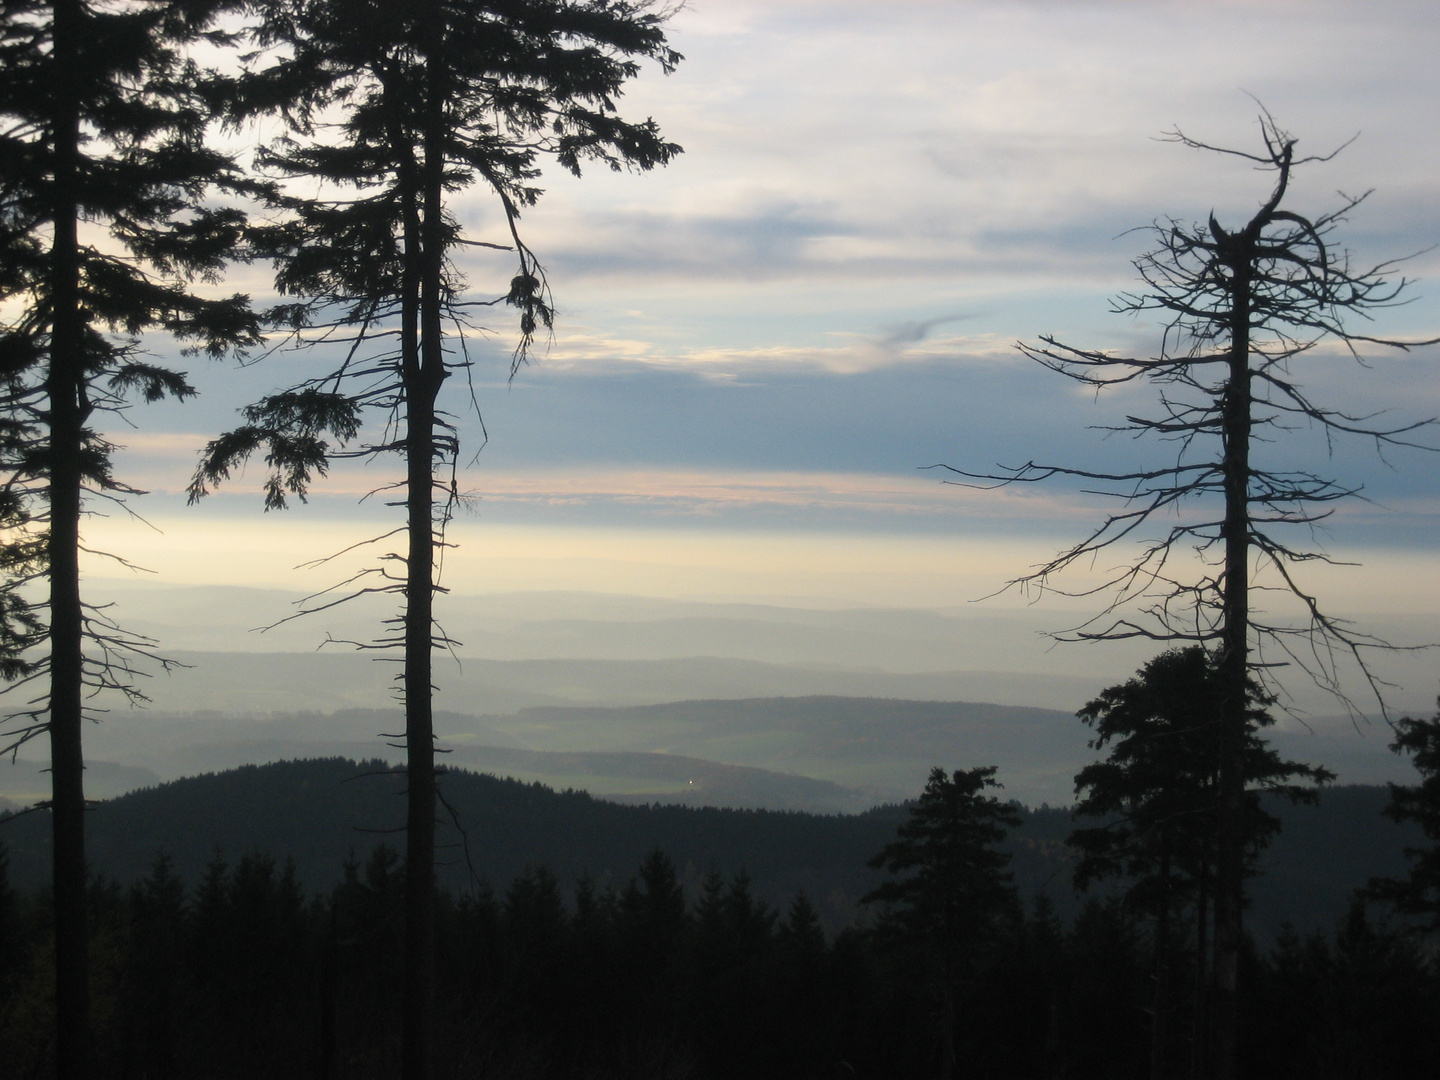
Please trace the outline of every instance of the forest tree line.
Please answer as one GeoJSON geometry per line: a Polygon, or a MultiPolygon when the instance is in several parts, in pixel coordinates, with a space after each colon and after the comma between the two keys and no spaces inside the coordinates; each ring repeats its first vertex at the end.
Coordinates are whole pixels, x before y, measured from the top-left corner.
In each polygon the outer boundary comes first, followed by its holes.
{"type": "MultiPolygon", "coordinates": [[[[437,1070],[444,1076],[690,1078],[914,1077],[937,1074],[940,1046],[926,960],[876,921],[827,937],[803,893],[779,910],[756,899],[744,875],[709,875],[687,896],[668,857],[656,850],[619,889],[583,881],[567,893],[544,867],[528,869],[499,894],[484,887],[440,894],[437,929],[444,944],[437,973],[437,1070]]],[[[402,877],[399,856],[383,845],[350,862],[334,888],[308,896],[291,868],[259,853],[213,863],[188,890],[164,859],[129,887],[95,879],[90,888],[97,1077],[393,1078],[397,1069],[402,877]]],[[[1154,926],[1119,899],[1090,899],[1072,921],[1061,920],[1043,895],[1028,906],[1008,899],[978,953],[956,1005],[955,1048],[962,1074],[1020,1079],[1149,1077],[1154,926]]],[[[1330,932],[1285,935],[1268,951],[1247,946],[1242,971],[1247,1001],[1241,1048],[1253,1076],[1343,1079],[1429,1077],[1439,1066],[1440,971],[1399,927],[1359,903],[1330,932]]],[[[51,1076],[49,952],[53,925],[45,894],[19,895],[5,885],[0,903],[0,1075],[17,1080],[51,1076]]],[[[1189,1076],[1190,1031],[1181,1021],[1171,1025],[1172,1076],[1189,1076]]],[[[1173,981],[1183,985],[1194,973],[1185,937],[1175,935],[1173,981]]]]}
{"type": "MultiPolygon", "coordinates": [[[[776,906],[759,897],[744,869],[728,877],[713,868],[692,882],[656,847],[624,883],[582,875],[569,890],[547,866],[528,865],[497,892],[481,881],[439,892],[435,1064],[439,1076],[816,1077],[1204,1077],[1210,1069],[1206,1008],[1210,986],[1203,843],[1176,844],[1144,823],[1184,790],[1178,782],[1133,787],[1112,804],[1094,806],[1098,770],[1128,759],[1121,746],[1077,777],[1093,799],[1074,808],[1067,873],[1022,900],[1007,845],[1022,808],[1000,799],[994,768],[933,772],[923,792],[901,812],[866,815],[893,832],[868,863],[882,875],[851,922],[831,932],[804,891],[776,906]],[[1086,894],[1073,918],[1062,917],[1052,896],[1073,885],[1086,894]]],[[[399,1057],[404,860],[384,843],[346,861],[338,884],[308,893],[294,864],[255,851],[230,862],[217,854],[192,884],[163,856],[129,886],[96,877],[89,887],[96,1076],[393,1077],[399,1057]]],[[[1440,1063],[1440,1038],[1429,1021],[1440,1002],[1434,845],[1410,850],[1410,875],[1367,884],[1332,928],[1243,944],[1240,987],[1246,998],[1238,1051],[1252,1075],[1344,1078],[1430,1076],[1440,1063]]],[[[49,891],[20,893],[0,879],[0,1058],[7,1078],[53,1076],[51,952],[55,927],[49,891]]],[[[1208,678],[1202,654],[1168,653],[1091,704],[1086,715],[1115,741],[1125,722],[1161,757],[1184,751],[1194,731],[1185,711],[1205,703],[1184,676],[1208,678]]],[[[1403,721],[1401,750],[1418,754],[1422,785],[1391,790],[1390,816],[1415,821],[1433,843],[1440,721],[1403,721]]],[[[551,822],[593,800],[510,783],[532,819],[551,822]]],[[[824,818],[732,812],[750,832],[787,823],[815,843],[824,818]]],[[[1254,785],[1251,854],[1258,857],[1279,827],[1254,785]]],[[[1262,748],[1254,757],[1259,781],[1287,770],[1262,748]]],[[[335,769],[294,786],[340,783],[335,769]]]]}

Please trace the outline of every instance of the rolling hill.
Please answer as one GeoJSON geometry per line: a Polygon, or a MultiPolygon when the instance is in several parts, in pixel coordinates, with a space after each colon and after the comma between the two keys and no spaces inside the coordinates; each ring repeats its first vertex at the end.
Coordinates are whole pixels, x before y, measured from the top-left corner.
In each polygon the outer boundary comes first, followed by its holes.
{"type": "MultiPolygon", "coordinates": [[[[477,878],[501,889],[525,866],[546,865],[566,884],[585,874],[617,887],[629,879],[646,853],[657,846],[673,857],[691,891],[712,866],[728,876],[745,868],[759,896],[778,907],[804,889],[833,929],[858,917],[857,899],[877,881],[865,862],[890,839],[905,810],[894,805],[849,815],[645,805],[635,806],[457,770],[445,778],[445,792],[455,818],[442,820],[442,881],[451,888],[468,889],[477,878]]],[[[194,884],[212,859],[233,860],[257,850],[292,859],[307,890],[324,890],[338,879],[345,860],[382,842],[399,844],[403,779],[382,763],[333,758],[253,766],[174,781],[99,803],[87,821],[92,872],[124,883],[139,879],[162,853],[171,857],[180,877],[194,884]]],[[[1417,830],[1399,828],[1379,815],[1388,795],[1383,788],[1354,786],[1328,790],[1317,807],[1274,806],[1286,827],[1264,858],[1261,875],[1251,886],[1253,905],[1248,921],[1262,941],[1272,939],[1286,921],[1302,929],[1327,926],[1340,917],[1353,890],[1374,875],[1397,875],[1405,866],[1401,848],[1421,842],[1417,830]]],[[[1024,810],[1022,825],[1009,840],[1017,883],[1026,896],[1047,891],[1062,913],[1076,911],[1079,902],[1069,887],[1070,854],[1063,841],[1072,826],[1066,810],[1024,810]]],[[[0,823],[0,838],[8,847],[12,883],[28,890],[44,882],[48,858],[48,819],[33,813],[0,823]]]]}

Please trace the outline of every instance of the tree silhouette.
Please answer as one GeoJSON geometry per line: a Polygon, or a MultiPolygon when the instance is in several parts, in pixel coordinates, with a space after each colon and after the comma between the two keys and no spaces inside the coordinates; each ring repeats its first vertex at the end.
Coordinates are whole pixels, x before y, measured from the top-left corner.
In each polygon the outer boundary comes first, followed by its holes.
{"type": "Polygon", "coordinates": [[[507,303],[521,314],[511,375],[553,317],[544,273],[517,230],[521,209],[536,202],[539,162],[550,157],[577,175],[586,161],[643,169],[666,163],[680,148],[662,139],[653,121],[626,122],[614,103],[645,57],[670,70],[680,57],[666,46],[664,13],[646,4],[592,0],[423,0],[401,5],[372,0],[268,0],[258,4],[257,44],[269,53],[235,100],[235,116],[282,111],[289,131],[259,159],[282,178],[307,182],[280,203],[287,218],[256,239],[278,262],[277,286],[296,301],[276,308],[273,318],[295,330],[297,344],[337,346],[341,358],[333,369],[244,409],[245,424],[208,445],[191,489],[192,502],[262,448],[267,462],[266,508],[282,508],[337,456],[403,458],[405,525],[376,539],[404,534],[404,545],[315,602],[310,611],[374,592],[400,595],[404,608],[387,633],[358,647],[403,651],[400,693],[405,708],[407,925],[404,1075],[411,1080],[430,1076],[434,949],[434,834],[437,791],[431,694],[433,649],[454,645],[435,624],[433,608],[446,526],[458,500],[458,429],[439,401],[445,379],[471,368],[465,340],[476,310],[507,303]],[[460,246],[510,250],[518,261],[507,290],[486,301],[467,300],[453,256],[460,246]],[[487,186],[499,200],[508,229],[504,244],[467,239],[447,204],[452,194],[475,183],[487,186]],[[381,418],[375,440],[354,446],[369,411],[381,418]],[[323,138],[338,114],[337,140],[323,138]]]}
{"type": "Polygon", "coordinates": [[[1404,348],[1433,343],[1379,338],[1350,329],[1350,322],[1401,302],[1407,281],[1393,278],[1394,262],[1356,268],[1334,242],[1334,232],[1366,196],[1342,197],[1339,208],[1310,218],[1283,207],[1295,167],[1333,159],[1334,154],[1297,158],[1295,140],[1262,111],[1260,153],[1215,147],[1174,131],[1169,139],[1183,146],[1233,156],[1275,176],[1273,186],[1257,212],[1238,228],[1226,229],[1212,213],[1204,224],[1165,219],[1151,226],[1157,246],[1135,262],[1144,288],[1114,301],[1117,313],[1158,314],[1165,324],[1156,356],[1132,357],[1072,346],[1051,337],[1020,347],[1026,356],[1095,390],[1146,380],[1160,387],[1158,410],[1151,415],[1130,415],[1114,430],[1166,440],[1170,462],[1153,469],[1111,473],[1034,462],[990,473],[950,470],[995,486],[1067,477],[1092,485],[1122,504],[1089,535],[1011,585],[1068,592],[1053,579],[1069,568],[1134,544],[1135,553],[1085,595],[1108,595],[1104,612],[1059,637],[1072,640],[1145,639],[1213,644],[1222,693],[1219,741],[1215,911],[1215,1070],[1221,1080],[1234,1076],[1245,832],[1243,766],[1249,679],[1265,682],[1275,666],[1294,664],[1350,706],[1342,685],[1344,663],[1354,662],[1383,708],[1382,687],[1367,664],[1371,651],[1392,646],[1327,614],[1297,572],[1305,563],[1334,561],[1302,538],[1359,489],[1302,468],[1267,464],[1251,451],[1260,435],[1308,425],[1333,439],[1359,435],[1380,449],[1411,446],[1428,421],[1393,425],[1313,401],[1291,372],[1294,364],[1329,340],[1359,359],[1364,346],[1404,348]],[[1292,599],[1300,612],[1294,620],[1262,613],[1251,601],[1255,589],[1292,599]]]}
{"type": "Polygon", "coordinates": [[[1405,853],[1410,862],[1408,876],[1405,880],[1378,879],[1371,882],[1368,891],[1371,896],[1390,902],[1400,911],[1419,918],[1423,927],[1431,932],[1440,931],[1440,715],[1423,721],[1405,716],[1395,724],[1396,737],[1390,748],[1396,753],[1410,756],[1422,782],[1414,786],[1390,785],[1390,802],[1383,813],[1395,821],[1416,823],[1433,846],[1426,848],[1406,848],[1405,853]]]}
{"type": "Polygon", "coordinates": [[[948,776],[940,767],[933,769],[924,789],[897,830],[897,837],[870,860],[869,866],[898,876],[861,897],[861,903],[884,903],[884,927],[923,955],[940,1002],[941,1076],[945,1080],[953,1076],[956,1062],[955,1033],[958,994],[972,981],[982,947],[998,918],[1015,906],[1015,893],[1006,867],[1011,857],[995,848],[1020,821],[1018,811],[985,792],[999,787],[994,766],[957,771],[948,776]]]}
{"type": "Polygon", "coordinates": [[[81,521],[88,498],[118,499],[135,492],[112,473],[113,444],[91,426],[99,415],[124,411],[132,398],[150,401],[193,394],[184,374],[154,363],[139,347],[138,335],[156,330],[212,357],[259,340],[245,297],[209,298],[191,291],[192,279],[214,276],[239,239],[240,212],[209,201],[216,187],[244,188],[225,156],[205,146],[210,114],[199,69],[185,56],[186,46],[210,32],[220,0],[144,0],[123,4],[77,0],[5,0],[0,10],[0,234],[0,301],[6,314],[0,329],[0,522],[6,527],[0,619],[0,662],[5,674],[45,686],[40,702],[9,717],[5,751],[48,732],[51,754],[56,950],[57,1076],[83,1076],[88,1050],[82,721],[95,713],[85,702],[108,689],[139,700],[136,678],[145,659],[158,660],[149,641],[122,631],[104,611],[83,602],[80,585],[81,521]],[[39,660],[25,663],[14,649],[44,643],[39,660]]]}
{"type": "MultiPolygon", "coordinates": [[[[1073,876],[1079,889],[1106,877],[1126,876],[1125,899],[1130,906],[1155,918],[1155,973],[1152,1016],[1151,1076],[1167,1076],[1167,1021],[1170,1005],[1171,916],[1184,905],[1194,904],[1196,954],[1194,1046],[1203,1062],[1205,974],[1208,970],[1208,910],[1214,874],[1219,752],[1221,683],[1217,665],[1201,646],[1165,652],[1145,664],[1135,678],[1105,690],[1078,713],[1096,732],[1090,748],[1110,751],[1106,759],[1088,765],[1076,776],[1076,817],[1102,818],[1103,824],[1075,830],[1067,841],[1082,854],[1073,876]]],[[[1280,829],[1280,821],[1261,806],[1260,792],[1278,793],[1294,801],[1314,802],[1316,789],[1291,782],[1301,777],[1317,785],[1334,779],[1327,770],[1283,760],[1258,734],[1275,721],[1267,708],[1273,701],[1253,679],[1249,684],[1243,763],[1245,791],[1243,828],[1247,871],[1280,829]]]]}

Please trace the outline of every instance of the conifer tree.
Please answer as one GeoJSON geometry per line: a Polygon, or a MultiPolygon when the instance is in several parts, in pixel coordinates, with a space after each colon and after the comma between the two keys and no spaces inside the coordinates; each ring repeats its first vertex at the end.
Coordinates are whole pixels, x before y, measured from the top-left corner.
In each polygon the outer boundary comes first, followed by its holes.
{"type": "Polygon", "coordinates": [[[654,122],[621,120],[614,102],[647,57],[669,71],[680,58],[665,42],[664,15],[646,0],[421,0],[401,5],[378,0],[259,0],[256,41],[265,54],[234,103],[236,117],[280,110],[287,119],[288,134],[260,156],[282,178],[307,181],[306,193],[281,200],[286,219],[257,238],[277,259],[279,290],[293,298],[272,314],[306,340],[343,344],[342,358],[327,375],[292,387],[246,408],[242,426],[209,444],[190,493],[196,500],[262,449],[269,467],[265,507],[283,508],[289,495],[299,497],[336,455],[401,457],[405,546],[360,575],[357,592],[394,592],[402,601],[396,630],[361,647],[401,650],[408,797],[404,1075],[411,1080],[430,1076],[434,946],[434,826],[437,791],[431,698],[433,649],[451,644],[436,628],[432,607],[439,585],[436,553],[457,498],[458,433],[440,398],[446,379],[470,367],[464,336],[476,309],[506,303],[519,311],[519,333],[511,374],[553,319],[544,272],[520,237],[517,219],[541,194],[535,183],[541,161],[550,158],[577,175],[586,161],[645,170],[668,161],[680,148],[662,139],[654,122]],[[469,301],[453,255],[461,245],[512,250],[517,265],[508,285],[487,300],[469,301]],[[448,205],[455,192],[474,185],[486,186],[499,202],[508,233],[500,243],[467,239],[448,205]],[[378,414],[378,435],[358,443],[370,412],[378,414]],[[339,116],[336,139],[327,139],[331,116],[339,116]]]}
{"type": "Polygon", "coordinates": [[[189,350],[218,355],[259,340],[245,298],[198,295],[190,282],[216,273],[239,239],[240,212],[208,200],[216,187],[241,186],[227,159],[204,143],[210,112],[198,72],[184,49],[210,31],[223,0],[52,0],[3,0],[0,11],[0,238],[5,258],[0,293],[7,315],[0,331],[0,465],[6,476],[0,510],[7,532],[5,595],[0,608],[8,645],[43,645],[36,661],[8,655],[8,673],[44,685],[42,704],[10,716],[7,747],[48,733],[51,751],[58,1077],[84,1076],[88,1051],[82,726],[88,698],[108,689],[136,698],[136,664],[153,655],[148,642],[122,632],[103,612],[83,603],[80,582],[81,523],[87,500],[134,494],[112,471],[113,446],[94,425],[102,414],[124,409],[133,398],[150,401],[193,394],[184,374],[154,362],[140,349],[140,335],[160,331],[189,350]]]}
{"type": "Polygon", "coordinates": [[[1396,753],[1411,757],[1421,780],[1416,786],[1390,784],[1390,802],[1383,813],[1397,823],[1414,822],[1432,846],[1404,850],[1410,865],[1405,879],[1378,879],[1370,883],[1368,891],[1371,896],[1391,902],[1402,913],[1416,917],[1424,929],[1432,933],[1440,931],[1440,714],[1430,719],[1401,718],[1395,725],[1396,737],[1390,748],[1396,753]]]}
{"type": "Polygon", "coordinates": [[[862,897],[861,902],[886,904],[882,926],[926,957],[940,1002],[941,1078],[950,1080],[956,1069],[955,1028],[959,1011],[957,996],[972,980],[984,942],[1000,917],[1015,907],[1015,893],[1007,866],[1011,857],[996,847],[1021,820],[1016,809],[986,792],[998,786],[995,766],[946,773],[942,768],[934,768],[920,797],[911,805],[909,818],[897,828],[897,837],[870,860],[869,866],[897,875],[862,897]]]}
{"type": "MultiPolygon", "coordinates": [[[[1076,775],[1076,817],[1100,818],[1104,823],[1074,830],[1067,841],[1082,854],[1073,876],[1078,889],[1105,878],[1124,876],[1126,904],[1155,918],[1155,976],[1153,986],[1151,1076],[1166,1076],[1170,987],[1171,915],[1183,905],[1194,904],[1196,955],[1195,1006],[1197,1048],[1203,1044],[1210,911],[1215,875],[1222,685],[1216,661],[1199,645],[1164,652],[1145,664],[1134,679],[1108,688],[1078,714],[1096,732],[1090,748],[1109,751],[1108,757],[1087,766],[1076,775]]],[[[1254,680],[1249,680],[1244,757],[1244,847],[1248,869],[1281,828],[1279,820],[1262,807],[1258,793],[1265,791],[1298,802],[1315,802],[1317,788],[1292,782],[1303,778],[1315,786],[1334,779],[1328,770],[1283,760],[1258,734],[1275,722],[1267,708],[1273,701],[1254,680]]]]}

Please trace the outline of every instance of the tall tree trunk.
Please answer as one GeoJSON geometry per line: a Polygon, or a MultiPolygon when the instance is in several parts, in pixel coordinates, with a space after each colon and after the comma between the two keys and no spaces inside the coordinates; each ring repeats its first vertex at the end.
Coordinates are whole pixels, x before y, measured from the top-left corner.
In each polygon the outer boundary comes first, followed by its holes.
{"type": "Polygon", "coordinates": [[[423,369],[407,380],[406,400],[407,510],[408,538],[405,594],[403,684],[406,721],[407,786],[403,1054],[403,1080],[429,1080],[432,1070],[432,1021],[435,943],[434,918],[435,771],[432,705],[433,539],[433,460],[435,440],[435,391],[427,385],[427,373],[423,369]]]}
{"type": "Polygon", "coordinates": [[[1223,403],[1223,459],[1225,502],[1224,534],[1225,564],[1222,603],[1222,630],[1219,668],[1222,684],[1219,749],[1215,913],[1214,1074],[1218,1080],[1233,1080],[1236,1074],[1238,1011],[1237,986],[1243,887],[1243,749],[1246,730],[1246,690],[1248,670],[1249,448],[1251,431],[1250,336],[1251,257],[1253,242],[1250,229],[1229,239],[1232,301],[1227,383],[1223,403]]]}
{"type": "Polygon", "coordinates": [[[434,1070],[433,1023],[435,952],[434,875],[436,780],[432,699],[433,611],[435,563],[434,472],[437,446],[435,402],[445,377],[442,282],[444,261],[443,195],[445,135],[444,129],[443,28],[437,8],[426,11],[426,96],[419,183],[418,262],[408,257],[415,247],[407,242],[407,277],[418,289],[418,352],[406,357],[408,554],[406,595],[404,680],[406,711],[407,791],[406,933],[403,1080],[430,1080],[434,1070]]]}
{"type": "Polygon", "coordinates": [[[52,62],[54,114],[50,353],[46,388],[49,406],[49,530],[48,543],[50,663],[49,730],[51,747],[57,1063],[57,1080],[76,1080],[88,1074],[89,1012],[82,732],[83,622],[79,585],[79,528],[81,501],[82,386],[84,370],[85,330],[81,305],[78,231],[79,100],[75,66],[84,25],[80,0],[56,0],[53,6],[52,62]]]}
{"type": "Polygon", "coordinates": [[[407,535],[404,590],[402,696],[404,701],[407,791],[405,880],[404,885],[405,943],[402,965],[402,1024],[401,1075],[404,1080],[429,1080],[433,1072],[435,775],[432,702],[433,546],[433,468],[435,449],[435,403],[439,386],[428,363],[424,329],[432,322],[423,316],[430,249],[422,207],[429,205],[425,190],[429,172],[416,161],[406,98],[409,91],[401,66],[381,69],[389,118],[389,139],[398,163],[398,192],[401,211],[400,362],[406,430],[405,438],[407,535]]]}

